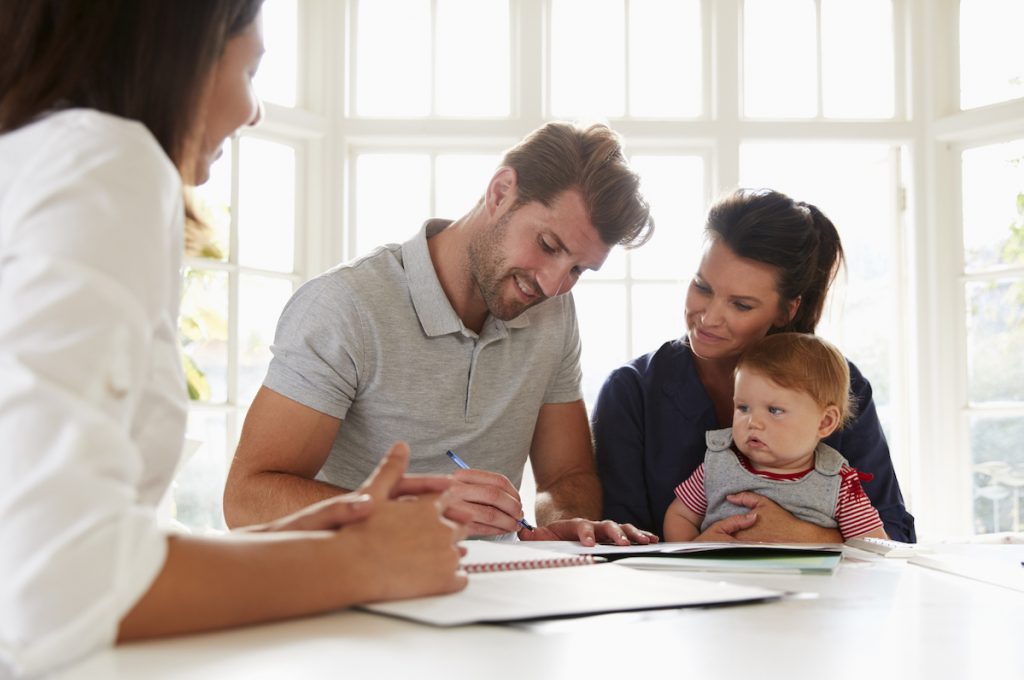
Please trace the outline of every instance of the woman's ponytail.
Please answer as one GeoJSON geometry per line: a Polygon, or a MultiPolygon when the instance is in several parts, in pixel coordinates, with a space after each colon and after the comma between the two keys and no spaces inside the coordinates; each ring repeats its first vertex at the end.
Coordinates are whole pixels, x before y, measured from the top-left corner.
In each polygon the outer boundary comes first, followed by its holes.
{"type": "Polygon", "coordinates": [[[778,280],[777,287],[782,308],[786,309],[791,301],[799,299],[800,303],[792,320],[783,327],[773,327],[769,332],[787,331],[813,333],[822,315],[829,289],[845,258],[839,234],[833,223],[814,205],[798,202],[779,192],[766,189],[740,189],[715,203],[709,211],[706,230],[710,238],[720,240],[739,256],[776,267],[778,280]]]}

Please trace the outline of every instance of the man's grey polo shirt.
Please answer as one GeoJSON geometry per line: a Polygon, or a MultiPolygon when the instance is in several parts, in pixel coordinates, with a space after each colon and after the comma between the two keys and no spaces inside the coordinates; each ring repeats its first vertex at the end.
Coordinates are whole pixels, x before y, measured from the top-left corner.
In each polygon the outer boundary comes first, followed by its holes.
{"type": "Polygon", "coordinates": [[[343,420],[329,456],[317,478],[350,489],[362,483],[394,441],[403,439],[411,446],[410,472],[450,473],[455,469],[444,453],[451,448],[472,467],[503,473],[518,487],[529,451],[539,410],[546,403],[563,403],[581,399],[580,341],[572,296],[567,294],[543,302],[509,322],[488,317],[479,336],[464,326],[442,290],[429,255],[427,239],[448,225],[447,221],[431,220],[410,242],[382,247],[364,257],[336,267],[301,286],[286,306],[279,321],[265,386],[308,407],[343,420]]]}

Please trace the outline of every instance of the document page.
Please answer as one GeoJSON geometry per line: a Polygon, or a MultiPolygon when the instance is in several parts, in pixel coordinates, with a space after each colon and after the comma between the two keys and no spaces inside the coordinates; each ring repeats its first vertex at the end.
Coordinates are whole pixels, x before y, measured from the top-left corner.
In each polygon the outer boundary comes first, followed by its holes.
{"type": "Polygon", "coordinates": [[[763,601],[781,597],[782,593],[772,590],[635,570],[609,563],[557,568],[470,574],[468,588],[458,593],[367,605],[366,610],[435,625],[450,626],[482,622],[518,621],[548,617],[763,601]]]}

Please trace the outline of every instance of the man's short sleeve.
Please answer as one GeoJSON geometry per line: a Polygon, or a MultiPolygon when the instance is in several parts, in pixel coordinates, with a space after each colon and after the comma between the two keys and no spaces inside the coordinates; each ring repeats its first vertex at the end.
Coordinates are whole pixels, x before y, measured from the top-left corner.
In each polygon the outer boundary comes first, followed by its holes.
{"type": "Polygon", "coordinates": [[[364,358],[363,327],[356,297],[337,271],[331,271],[308,282],[295,293],[282,311],[271,350],[273,355],[264,384],[268,388],[286,397],[330,416],[343,419],[357,395],[362,367],[368,365],[364,358]]]}
{"type": "Polygon", "coordinates": [[[564,403],[576,401],[582,398],[582,375],[580,363],[581,349],[581,344],[575,307],[572,295],[568,294],[563,297],[563,334],[564,340],[562,357],[559,365],[552,377],[544,396],[544,403],[564,403]]]}

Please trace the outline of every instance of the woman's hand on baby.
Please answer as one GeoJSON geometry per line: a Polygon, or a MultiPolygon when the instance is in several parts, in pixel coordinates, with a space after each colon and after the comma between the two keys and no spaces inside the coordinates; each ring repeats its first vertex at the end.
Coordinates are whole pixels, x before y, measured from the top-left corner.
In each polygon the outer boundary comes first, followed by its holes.
{"type": "Polygon", "coordinates": [[[736,529],[728,532],[734,540],[748,542],[791,543],[842,543],[842,536],[837,529],[827,529],[799,519],[775,502],[764,496],[748,491],[726,496],[730,503],[748,508],[750,512],[740,517],[756,516],[756,520],[747,526],[728,527],[736,529]]]}

